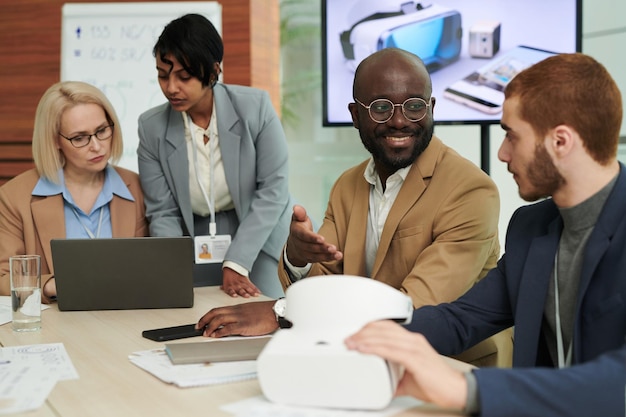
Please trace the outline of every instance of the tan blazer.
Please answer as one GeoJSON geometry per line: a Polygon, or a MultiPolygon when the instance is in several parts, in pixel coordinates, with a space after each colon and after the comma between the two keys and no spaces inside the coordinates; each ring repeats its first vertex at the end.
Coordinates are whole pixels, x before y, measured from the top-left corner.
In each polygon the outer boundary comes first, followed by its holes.
{"type": "MultiPolygon", "coordinates": [[[[499,199],[497,188],[491,179],[473,163],[463,158],[434,136],[429,146],[413,164],[389,214],[382,233],[371,277],[403,291],[411,297],[415,307],[453,301],[459,297],[496,265],[499,253],[498,231],[499,199]]],[[[365,276],[365,246],[368,215],[370,185],[363,177],[367,160],[343,173],[333,187],[323,223],[319,231],[329,243],[335,244],[344,255],[342,261],[314,264],[309,276],[335,274],[365,276]]],[[[480,350],[466,361],[476,362],[485,356],[494,354],[497,348],[491,343],[489,348],[480,350]]],[[[291,284],[281,259],[279,277],[284,288],[291,284]]],[[[504,355],[509,358],[498,363],[505,366],[510,363],[512,345],[504,355]]],[[[505,338],[508,346],[513,344],[510,333],[505,338]]]]}
{"type": "MultiPolygon", "coordinates": [[[[54,275],[50,244],[50,239],[65,238],[65,224],[62,195],[57,195],[48,197],[34,196],[30,193],[40,178],[34,168],[21,174],[0,187],[0,295],[10,295],[10,284],[8,258],[17,254],[37,254],[41,256],[42,287],[54,275]]],[[[114,195],[110,205],[113,237],[123,237],[146,236],[148,231],[143,197],[137,173],[116,166],[117,171],[133,196],[134,202],[118,197],[114,195]]],[[[43,301],[49,301],[43,296],[43,301]]]]}

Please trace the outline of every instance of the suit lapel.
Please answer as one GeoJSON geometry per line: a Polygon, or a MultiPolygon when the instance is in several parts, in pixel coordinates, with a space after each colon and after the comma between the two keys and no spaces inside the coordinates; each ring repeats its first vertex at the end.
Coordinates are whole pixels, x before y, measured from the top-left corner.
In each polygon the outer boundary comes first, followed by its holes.
{"type": "Polygon", "coordinates": [[[64,213],[63,198],[61,194],[50,196],[35,200],[31,202],[31,210],[35,227],[37,231],[39,239],[39,243],[44,253],[48,268],[48,270],[53,271],[53,264],[50,244],[50,240],[55,239],[61,239],[66,237],[64,213]]]}
{"type": "Polygon", "coordinates": [[[393,237],[401,220],[410,209],[419,199],[426,189],[426,183],[424,179],[432,177],[437,164],[439,156],[444,148],[443,144],[437,137],[433,136],[429,145],[413,164],[390,211],[381,235],[378,249],[372,272],[372,277],[376,276],[387,254],[393,237]]]}
{"type": "MultiPolygon", "coordinates": [[[[550,223],[547,235],[534,238],[530,245],[519,283],[520,286],[515,317],[523,317],[523,320],[516,320],[515,327],[515,340],[516,346],[515,364],[521,366],[530,366],[536,363],[537,351],[549,283],[554,265],[554,259],[562,229],[562,223],[559,216],[550,223]]],[[[513,257],[517,255],[512,253],[507,255],[513,257]]]]}
{"type": "Polygon", "coordinates": [[[189,164],[185,139],[185,131],[182,113],[174,111],[170,108],[168,124],[165,134],[166,152],[168,172],[166,174],[170,183],[173,184],[172,193],[178,204],[181,209],[181,213],[187,229],[193,237],[194,226],[189,187],[189,164]]]}
{"type": "Polygon", "coordinates": [[[379,245],[371,277],[375,277],[387,254],[393,237],[398,228],[400,222],[404,216],[417,201],[426,189],[426,185],[423,179],[418,165],[414,164],[408,174],[392,207],[387,218],[380,238],[379,245]]]}
{"type": "MultiPolygon", "coordinates": [[[[112,237],[134,237],[136,229],[137,229],[135,207],[135,202],[119,197],[114,194],[109,206],[111,219],[112,233],[112,237]]],[[[130,189],[130,182],[125,182],[126,187],[130,189]]]]}
{"type": "Polygon", "coordinates": [[[583,300],[595,272],[609,247],[618,225],[622,223],[626,209],[626,175],[624,172],[624,165],[620,163],[620,172],[617,181],[606,202],[600,214],[593,230],[585,247],[583,262],[581,268],[581,272],[577,300],[575,323],[575,328],[573,334],[573,362],[576,363],[577,357],[581,351],[580,328],[581,322],[579,314],[583,300]]]}
{"type": "Polygon", "coordinates": [[[584,257],[581,272],[578,301],[579,305],[596,269],[616,230],[616,226],[622,222],[626,208],[626,173],[624,173],[624,167],[620,162],[620,172],[617,180],[600,214],[593,230],[586,245],[584,257]]]}
{"type": "Polygon", "coordinates": [[[214,108],[219,109],[216,114],[218,126],[219,143],[225,174],[226,181],[235,207],[243,207],[241,199],[239,186],[240,182],[240,165],[239,161],[240,153],[241,137],[234,129],[238,121],[237,113],[222,84],[216,84],[213,91],[215,101],[214,108]]]}
{"type": "Polygon", "coordinates": [[[367,232],[369,205],[370,185],[363,176],[368,161],[361,164],[361,174],[358,178],[355,186],[351,209],[349,213],[348,230],[346,235],[351,237],[346,240],[346,245],[344,249],[344,266],[343,270],[344,274],[362,276],[366,276],[365,263],[365,253],[366,249],[365,245],[367,232]]]}

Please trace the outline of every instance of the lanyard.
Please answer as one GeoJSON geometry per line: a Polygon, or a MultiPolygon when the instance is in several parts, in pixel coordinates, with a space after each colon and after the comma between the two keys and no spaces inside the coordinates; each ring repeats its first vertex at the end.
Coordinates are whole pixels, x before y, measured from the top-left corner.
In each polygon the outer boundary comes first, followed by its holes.
{"type": "Polygon", "coordinates": [[[558,248],[555,255],[554,270],[553,276],[554,276],[555,305],[556,338],[557,346],[558,367],[563,368],[567,366],[570,366],[572,358],[572,350],[573,340],[570,342],[567,354],[565,358],[563,335],[561,330],[560,309],[559,297],[558,278],[558,248]]]}
{"type": "Polygon", "coordinates": [[[209,153],[210,175],[210,197],[207,193],[202,181],[198,168],[198,159],[196,146],[196,142],[192,126],[193,121],[187,113],[188,123],[188,127],[192,143],[193,160],[195,173],[197,182],[209,208],[210,214],[209,234],[213,237],[216,235],[216,227],[214,203],[215,196],[214,177],[214,162],[215,144],[216,140],[214,135],[211,135],[211,121],[208,127],[203,133],[209,137],[209,153]]]}
{"type": "Polygon", "coordinates": [[[93,233],[83,222],[80,217],[78,213],[74,207],[72,207],[72,210],[76,217],[79,222],[89,237],[89,238],[93,239],[95,238],[99,238],[102,224],[103,216],[103,210],[104,206],[103,205],[100,209],[98,225],[95,236],[93,233]]]}

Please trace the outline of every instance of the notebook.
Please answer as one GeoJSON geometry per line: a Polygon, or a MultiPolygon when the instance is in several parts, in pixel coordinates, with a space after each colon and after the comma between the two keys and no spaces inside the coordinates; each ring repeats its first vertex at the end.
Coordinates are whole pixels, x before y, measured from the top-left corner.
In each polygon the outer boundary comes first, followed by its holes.
{"type": "Polygon", "coordinates": [[[91,310],[115,310],[193,307],[193,265],[194,261],[193,240],[189,237],[142,237],[136,238],[82,239],[56,239],[50,240],[57,292],[58,309],[62,311],[91,310]]]}
{"type": "Polygon", "coordinates": [[[172,363],[177,365],[181,364],[223,362],[255,360],[272,336],[262,336],[260,337],[239,337],[231,339],[222,339],[200,342],[178,343],[165,344],[165,350],[172,363]]]}

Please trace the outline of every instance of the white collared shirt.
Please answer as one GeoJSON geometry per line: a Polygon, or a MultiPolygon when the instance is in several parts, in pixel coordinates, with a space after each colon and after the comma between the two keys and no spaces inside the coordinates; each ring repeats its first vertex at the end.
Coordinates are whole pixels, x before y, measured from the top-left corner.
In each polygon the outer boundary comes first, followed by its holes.
{"type": "Polygon", "coordinates": [[[208,196],[212,192],[211,185],[210,147],[213,146],[213,157],[215,166],[213,170],[214,180],[214,191],[215,211],[217,212],[234,208],[234,204],[226,181],[224,167],[219,144],[219,137],[216,118],[216,110],[214,104],[212,114],[208,129],[204,129],[192,122],[189,127],[189,118],[186,112],[182,113],[185,126],[185,138],[187,145],[187,152],[189,164],[189,186],[192,212],[201,216],[207,216],[211,213],[206,199],[198,183],[196,169],[208,196]],[[194,158],[192,144],[196,145],[198,166],[194,165],[194,158]],[[205,145],[204,141],[205,135],[210,139],[205,145]]]}
{"type": "MultiPolygon", "coordinates": [[[[234,203],[226,181],[223,161],[219,145],[219,136],[217,126],[216,106],[214,102],[210,123],[207,129],[197,126],[186,113],[182,112],[185,128],[185,139],[187,146],[187,153],[189,164],[189,184],[191,205],[193,213],[205,217],[210,215],[209,203],[198,182],[199,177],[207,196],[213,193],[215,212],[234,209],[234,203]],[[195,162],[193,144],[196,148],[197,166],[195,162]],[[211,189],[211,175],[213,175],[214,189],[211,189]],[[205,144],[204,139],[205,135],[210,140],[205,144]],[[214,168],[210,166],[212,157],[214,162],[214,168]],[[211,149],[213,153],[211,157],[211,149]]],[[[248,277],[250,272],[242,266],[234,262],[225,260],[222,267],[229,267],[241,275],[248,277]]]]}
{"type": "Polygon", "coordinates": [[[371,158],[364,172],[365,179],[371,185],[370,189],[365,259],[366,259],[366,274],[370,278],[373,267],[380,240],[381,234],[390,211],[407,176],[411,166],[400,169],[388,177],[384,192],[380,178],[376,171],[373,160],[371,158]]]}

